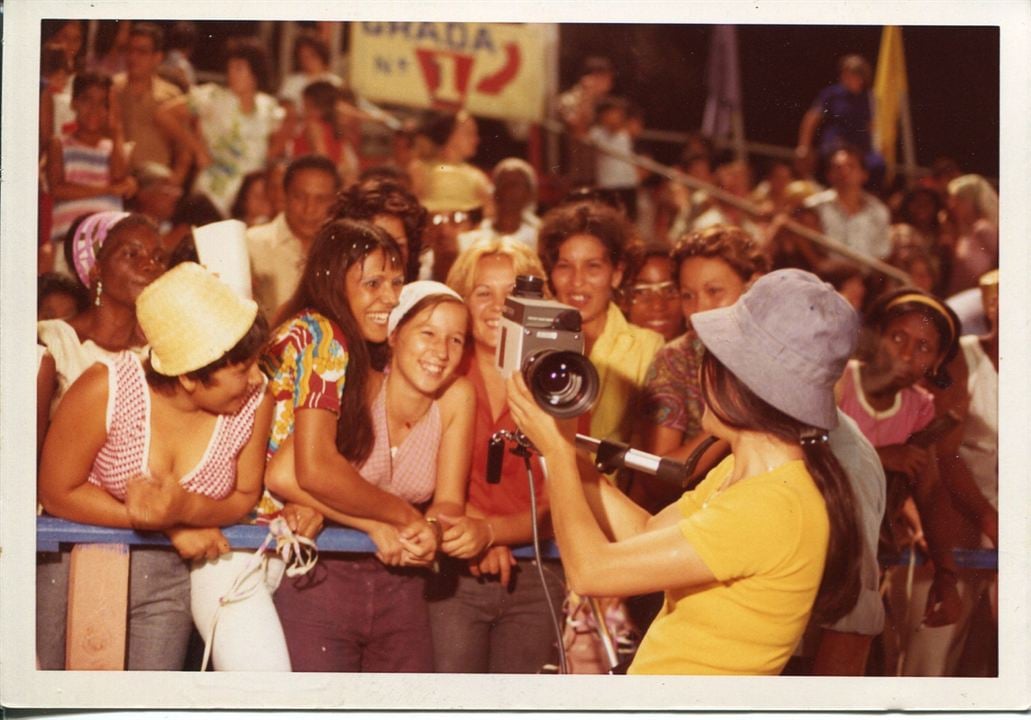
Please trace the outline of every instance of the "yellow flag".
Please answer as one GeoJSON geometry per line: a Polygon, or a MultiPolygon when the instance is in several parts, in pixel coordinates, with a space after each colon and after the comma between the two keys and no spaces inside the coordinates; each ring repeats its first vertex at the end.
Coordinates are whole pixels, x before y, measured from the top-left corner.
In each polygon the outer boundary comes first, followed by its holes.
{"type": "Polygon", "coordinates": [[[901,27],[896,26],[885,26],[882,32],[874,85],[875,109],[872,128],[875,145],[884,158],[886,167],[886,182],[890,183],[894,177],[896,162],[896,149],[900,114],[903,96],[908,93],[907,80],[901,27]]]}

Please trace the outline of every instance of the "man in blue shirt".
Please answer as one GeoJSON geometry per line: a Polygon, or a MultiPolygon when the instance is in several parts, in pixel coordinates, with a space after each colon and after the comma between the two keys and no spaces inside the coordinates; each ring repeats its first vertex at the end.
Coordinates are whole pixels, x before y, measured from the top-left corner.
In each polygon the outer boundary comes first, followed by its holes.
{"type": "Polygon", "coordinates": [[[820,92],[803,118],[800,128],[796,155],[803,158],[808,156],[818,129],[817,153],[824,169],[831,155],[844,145],[854,146],[863,153],[863,161],[869,173],[868,189],[875,189],[880,186],[884,173],[884,160],[872,147],[871,123],[872,119],[872,101],[868,90],[872,74],[870,64],[860,55],[848,55],[841,59],[839,81],[820,92]]]}

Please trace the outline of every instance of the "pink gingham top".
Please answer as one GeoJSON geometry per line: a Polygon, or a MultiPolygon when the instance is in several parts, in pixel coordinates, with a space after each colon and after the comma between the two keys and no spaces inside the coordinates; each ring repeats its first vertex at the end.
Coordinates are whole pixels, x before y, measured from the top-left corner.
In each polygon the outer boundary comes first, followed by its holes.
{"type": "MultiPolygon", "coordinates": [[[[124,351],[112,359],[101,360],[109,369],[109,391],[106,418],[107,438],[94,461],[88,477],[89,482],[103,488],[119,500],[125,500],[127,480],[142,475],[149,475],[149,453],[151,433],[151,404],[149,391],[140,358],[124,351]]],[[[249,398],[241,410],[233,415],[219,415],[207,448],[200,462],[179,481],[185,490],[221,500],[231,493],[236,483],[236,459],[252,433],[255,413],[264,392],[264,382],[249,398]]]]}
{"type": "Polygon", "coordinates": [[[388,429],[386,409],[386,379],[371,407],[375,439],[373,450],[360,469],[361,475],[369,482],[413,504],[423,503],[432,497],[436,482],[437,459],[442,433],[442,425],[438,403],[434,401],[424,416],[417,422],[403,442],[392,453],[388,429]]]}

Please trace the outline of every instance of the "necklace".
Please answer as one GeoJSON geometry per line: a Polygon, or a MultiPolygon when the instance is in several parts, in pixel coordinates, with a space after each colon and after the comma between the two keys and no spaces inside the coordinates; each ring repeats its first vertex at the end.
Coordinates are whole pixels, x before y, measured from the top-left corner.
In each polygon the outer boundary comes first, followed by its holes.
{"type": "Polygon", "coordinates": [[[396,444],[391,442],[389,448],[389,453],[392,460],[396,459],[400,449],[415,426],[425,417],[427,409],[423,409],[419,416],[413,419],[398,418],[395,413],[391,413],[391,398],[394,385],[391,381],[393,376],[389,372],[384,380],[384,413],[386,417],[387,432],[389,440],[397,440],[396,444]],[[391,422],[392,418],[396,426],[396,433],[391,431],[391,422]]]}

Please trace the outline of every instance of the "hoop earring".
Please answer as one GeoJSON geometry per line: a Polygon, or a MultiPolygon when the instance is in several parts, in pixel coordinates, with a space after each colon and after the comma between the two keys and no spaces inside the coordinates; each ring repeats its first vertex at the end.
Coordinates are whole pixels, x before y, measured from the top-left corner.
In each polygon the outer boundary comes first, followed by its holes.
{"type": "Polygon", "coordinates": [[[98,281],[94,303],[95,307],[100,307],[101,303],[102,281],[98,280],[98,281]]]}

